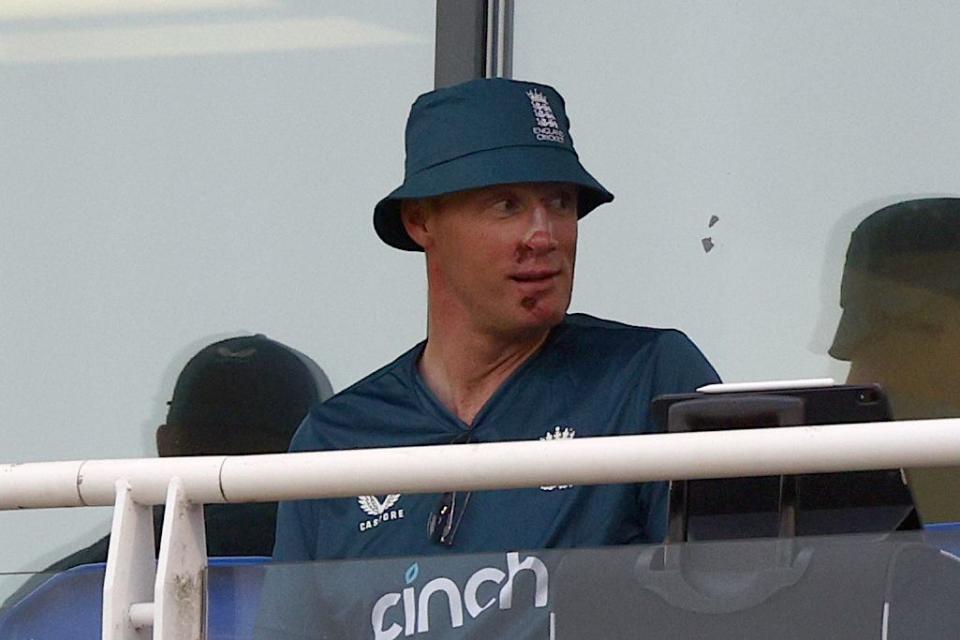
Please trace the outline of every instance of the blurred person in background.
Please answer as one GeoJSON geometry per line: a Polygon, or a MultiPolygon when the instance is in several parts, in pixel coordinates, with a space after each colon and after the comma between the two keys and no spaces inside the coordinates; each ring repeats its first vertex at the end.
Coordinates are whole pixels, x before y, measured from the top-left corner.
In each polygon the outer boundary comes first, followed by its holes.
{"type": "MultiPolygon", "coordinates": [[[[849,383],[878,383],[886,390],[895,419],[960,418],[960,197],[943,197],[910,200],[891,204],[866,217],[851,234],[841,285],[842,316],[829,352],[833,358],[850,362],[849,383]]],[[[925,523],[955,519],[960,510],[956,490],[960,476],[960,467],[909,470],[908,480],[925,523]]]]}
{"type": "MultiPolygon", "coordinates": [[[[258,334],[219,341],[205,347],[191,358],[177,378],[165,423],[156,429],[157,452],[161,456],[230,455],[280,453],[287,450],[294,432],[312,405],[323,401],[332,395],[332,388],[326,375],[314,361],[290,347],[258,334]]],[[[273,549],[277,503],[251,503],[247,504],[211,504],[203,506],[208,556],[269,556],[273,549]]],[[[3,605],[10,605],[22,599],[53,573],[58,573],[79,565],[106,562],[110,535],[58,561],[24,584],[3,605]]],[[[158,505],[154,510],[155,543],[159,547],[164,507],[158,505]]]]}

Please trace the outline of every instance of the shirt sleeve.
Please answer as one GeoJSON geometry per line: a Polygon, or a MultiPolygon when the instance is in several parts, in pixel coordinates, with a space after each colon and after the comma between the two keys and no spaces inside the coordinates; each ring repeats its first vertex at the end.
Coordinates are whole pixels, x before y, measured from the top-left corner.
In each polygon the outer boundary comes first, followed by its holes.
{"type": "Polygon", "coordinates": [[[685,393],[692,392],[704,385],[717,383],[721,381],[717,372],[697,346],[683,332],[671,330],[664,333],[660,339],[656,376],[654,387],[654,396],[671,393],[685,393]]]}

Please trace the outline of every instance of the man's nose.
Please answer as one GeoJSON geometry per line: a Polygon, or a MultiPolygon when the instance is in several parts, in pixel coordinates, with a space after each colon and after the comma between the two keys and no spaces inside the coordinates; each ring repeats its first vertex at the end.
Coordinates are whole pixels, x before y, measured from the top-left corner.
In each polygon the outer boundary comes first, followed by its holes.
{"type": "Polygon", "coordinates": [[[531,211],[529,217],[529,223],[522,243],[529,253],[542,254],[556,249],[558,245],[553,228],[552,220],[547,209],[538,203],[531,211]]]}

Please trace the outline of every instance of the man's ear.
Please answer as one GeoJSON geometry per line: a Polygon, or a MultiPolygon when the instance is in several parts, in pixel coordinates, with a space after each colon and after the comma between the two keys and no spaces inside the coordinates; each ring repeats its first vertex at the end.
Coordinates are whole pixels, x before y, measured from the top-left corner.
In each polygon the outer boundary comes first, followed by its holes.
{"type": "Polygon", "coordinates": [[[430,245],[432,240],[428,224],[429,218],[429,202],[423,199],[408,199],[400,201],[401,206],[400,213],[402,222],[407,233],[414,242],[418,244],[421,248],[425,249],[430,245]]]}
{"type": "Polygon", "coordinates": [[[162,457],[177,455],[179,447],[177,430],[173,426],[166,424],[161,424],[156,431],[156,443],[158,455],[162,457]]]}

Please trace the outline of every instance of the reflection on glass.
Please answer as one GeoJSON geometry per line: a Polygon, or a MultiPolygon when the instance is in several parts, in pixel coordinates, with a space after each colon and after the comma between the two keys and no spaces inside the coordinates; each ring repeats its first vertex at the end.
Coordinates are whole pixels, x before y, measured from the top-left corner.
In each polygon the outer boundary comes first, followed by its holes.
{"type": "Polygon", "coordinates": [[[852,362],[848,380],[852,383],[880,382],[887,390],[896,419],[960,417],[960,198],[930,198],[901,202],[885,207],[867,217],[853,232],[847,252],[840,298],[843,314],[829,353],[835,358],[852,362]]]}
{"type": "Polygon", "coordinates": [[[89,16],[107,15],[170,14],[200,12],[214,10],[241,10],[268,9],[277,5],[276,0],[5,0],[0,6],[0,21],[51,19],[65,19],[89,16]]]}
{"type": "Polygon", "coordinates": [[[0,586],[19,583],[29,575],[28,581],[33,587],[14,602],[10,600],[0,608],[0,638],[7,640],[53,639],[96,640],[101,637],[101,619],[104,564],[78,566],[62,573],[24,574],[1,576],[0,586]]]}
{"type": "MultiPolygon", "coordinates": [[[[956,638],[960,629],[960,610],[954,604],[960,587],[960,530],[909,532],[635,546],[283,564],[243,561],[213,563],[207,571],[207,639],[216,640],[405,638],[616,639],[711,639],[956,638]]],[[[52,576],[16,606],[0,609],[0,639],[42,638],[99,639],[104,566],[92,564],[52,576]]]]}
{"type": "Polygon", "coordinates": [[[226,55],[425,44],[427,40],[421,36],[351,18],[318,18],[221,20],[178,24],[91,28],[53,28],[5,35],[0,55],[0,64],[53,63],[76,61],[147,59],[188,57],[203,55],[226,55]]]}
{"type": "MultiPolygon", "coordinates": [[[[834,358],[851,361],[848,383],[879,382],[887,391],[895,419],[915,419],[960,417],[960,198],[928,198],[900,202],[883,208],[864,219],[853,232],[846,256],[840,299],[843,312],[830,352],[834,358]]],[[[960,468],[912,469],[906,474],[923,522],[960,521],[960,468]]]]}
{"type": "MultiPolygon", "coordinates": [[[[279,0],[0,0],[0,174],[0,237],[11,239],[0,252],[0,298],[2,302],[0,422],[4,430],[3,462],[153,456],[156,426],[164,420],[173,383],[184,362],[211,339],[185,349],[184,341],[216,331],[259,329],[320,358],[334,382],[344,386],[393,354],[410,333],[423,331],[418,289],[382,284],[383,251],[364,244],[370,237],[367,203],[402,162],[402,149],[388,143],[413,95],[431,87],[436,3],[298,2],[279,0]],[[395,315],[380,317],[353,303],[358,286],[395,315]]],[[[109,508],[0,513],[0,568],[36,571],[103,536],[109,526],[109,508]]],[[[418,262],[385,268],[419,270],[418,262]]],[[[16,588],[0,592],[0,602],[16,588]]]]}
{"type": "Polygon", "coordinates": [[[960,628],[960,614],[951,597],[960,587],[960,563],[950,550],[960,547],[960,534],[946,532],[934,537],[917,532],[786,539],[760,539],[674,545],[638,546],[326,562],[209,569],[210,581],[238,598],[233,604],[238,621],[255,619],[255,629],[224,626],[225,614],[215,608],[230,603],[211,590],[210,638],[304,639],[318,638],[394,640],[398,638],[624,639],[757,638],[954,638],[960,628]]]}
{"type": "Polygon", "coordinates": [[[956,152],[960,122],[954,115],[960,94],[955,71],[960,62],[956,36],[960,12],[938,0],[918,0],[908,6],[892,0],[855,0],[781,4],[758,0],[618,3],[616,10],[603,10],[594,3],[528,0],[516,3],[514,70],[518,78],[536,78],[555,86],[571,100],[577,146],[618,196],[606,211],[583,224],[574,306],[612,317],[660,326],[681,326],[692,335],[727,381],[844,377],[847,367],[825,353],[837,322],[836,298],[848,233],[867,214],[903,194],[934,193],[944,185],[956,186],[956,152]],[[890,46],[907,40],[923,46],[890,46]]]}

